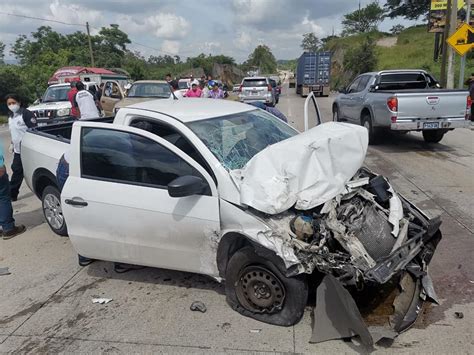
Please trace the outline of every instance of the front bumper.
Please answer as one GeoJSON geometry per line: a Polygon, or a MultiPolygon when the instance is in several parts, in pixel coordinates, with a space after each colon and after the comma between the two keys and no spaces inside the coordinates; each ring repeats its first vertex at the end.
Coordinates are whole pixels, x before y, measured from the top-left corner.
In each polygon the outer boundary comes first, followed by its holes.
{"type": "Polygon", "coordinates": [[[399,120],[395,123],[391,123],[391,130],[402,131],[415,131],[428,130],[428,128],[424,128],[424,124],[429,123],[437,123],[439,124],[437,129],[445,129],[466,128],[470,128],[470,121],[463,118],[457,118],[455,119],[427,120],[399,120]]]}

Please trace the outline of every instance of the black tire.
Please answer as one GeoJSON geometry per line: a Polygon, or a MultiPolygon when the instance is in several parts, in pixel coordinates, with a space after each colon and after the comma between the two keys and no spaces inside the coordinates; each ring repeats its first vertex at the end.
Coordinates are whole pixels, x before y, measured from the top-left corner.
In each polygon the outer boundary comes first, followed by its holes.
{"type": "Polygon", "coordinates": [[[423,137],[425,142],[430,143],[439,143],[442,139],[446,131],[442,130],[424,130],[426,131],[422,131],[423,137]]]}
{"type": "Polygon", "coordinates": [[[369,145],[374,145],[379,143],[379,135],[376,129],[374,127],[373,128],[371,115],[367,113],[364,113],[361,119],[361,125],[367,128],[369,136],[369,145]]]}
{"type": "Polygon", "coordinates": [[[336,122],[341,122],[341,119],[338,106],[336,104],[333,108],[333,121],[336,122]]]}
{"type": "Polygon", "coordinates": [[[296,324],[303,316],[308,296],[308,286],[304,274],[289,278],[284,275],[285,268],[282,261],[274,253],[268,252],[268,256],[264,257],[257,255],[253,247],[246,247],[237,251],[230,259],[226,271],[226,300],[233,309],[243,315],[266,323],[283,326],[290,326],[296,324]],[[254,292],[246,294],[247,287],[253,288],[254,292]],[[252,303],[253,299],[261,304],[252,303]]]}
{"type": "Polygon", "coordinates": [[[60,193],[57,187],[51,185],[46,187],[43,191],[42,198],[42,204],[43,214],[49,226],[53,232],[61,236],[68,236],[67,226],[63,216],[61,207],[60,202],[60,193]]]}

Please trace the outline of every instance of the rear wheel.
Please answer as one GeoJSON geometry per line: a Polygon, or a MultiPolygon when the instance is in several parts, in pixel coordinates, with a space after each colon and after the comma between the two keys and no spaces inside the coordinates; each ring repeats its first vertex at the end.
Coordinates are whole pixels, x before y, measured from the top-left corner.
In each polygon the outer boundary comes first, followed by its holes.
{"type": "Polygon", "coordinates": [[[264,257],[257,255],[253,247],[245,247],[234,254],[229,261],[226,271],[226,289],[227,301],[233,309],[245,316],[250,317],[271,324],[286,326],[294,325],[302,318],[307,301],[308,289],[306,278],[300,275],[290,278],[284,275],[284,266],[281,260],[275,256],[264,257]]]}
{"type": "Polygon", "coordinates": [[[422,131],[423,137],[426,143],[437,143],[441,141],[446,131],[442,130],[425,130],[427,131],[422,131]]]}
{"type": "Polygon", "coordinates": [[[362,126],[363,126],[368,130],[369,138],[369,145],[373,145],[378,143],[379,142],[379,138],[377,130],[373,127],[371,116],[369,113],[364,113],[361,120],[362,126]]]}
{"type": "Polygon", "coordinates": [[[339,122],[341,121],[340,116],[339,110],[338,106],[334,106],[333,109],[333,121],[335,122],[339,122]]]}
{"type": "Polygon", "coordinates": [[[54,186],[50,185],[45,188],[42,195],[42,207],[44,216],[49,226],[53,232],[61,236],[68,236],[66,223],[62,211],[60,199],[60,193],[58,189],[54,186]]]}

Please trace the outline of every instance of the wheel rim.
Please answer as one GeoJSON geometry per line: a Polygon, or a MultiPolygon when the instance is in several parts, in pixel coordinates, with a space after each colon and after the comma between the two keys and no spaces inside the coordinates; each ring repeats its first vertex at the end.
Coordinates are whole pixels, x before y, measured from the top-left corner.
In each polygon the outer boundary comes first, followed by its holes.
{"type": "Polygon", "coordinates": [[[333,120],[334,122],[338,122],[338,113],[336,109],[333,113],[333,120]]]}
{"type": "Polygon", "coordinates": [[[368,120],[365,120],[363,125],[370,133],[370,124],[368,120]]]}
{"type": "Polygon", "coordinates": [[[43,208],[44,214],[47,220],[49,225],[56,230],[60,229],[63,225],[64,221],[64,217],[63,217],[61,205],[59,200],[54,194],[49,194],[44,197],[43,203],[43,208]]]}
{"type": "Polygon", "coordinates": [[[274,313],[280,311],[283,305],[285,297],[285,290],[281,282],[274,274],[264,267],[256,266],[248,266],[241,271],[236,287],[237,298],[243,307],[252,312],[257,313],[274,313]]]}

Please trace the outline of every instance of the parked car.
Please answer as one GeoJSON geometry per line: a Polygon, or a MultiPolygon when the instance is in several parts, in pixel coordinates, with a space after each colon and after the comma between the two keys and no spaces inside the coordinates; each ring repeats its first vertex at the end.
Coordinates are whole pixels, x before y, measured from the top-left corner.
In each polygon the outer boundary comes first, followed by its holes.
{"type": "Polygon", "coordinates": [[[126,97],[126,92],[125,88],[121,86],[119,82],[114,80],[105,81],[100,101],[102,108],[104,112],[105,116],[111,116],[115,114],[115,105],[126,97]]]}
{"type": "Polygon", "coordinates": [[[342,285],[356,289],[383,287],[408,279],[411,293],[401,292],[403,299],[396,298],[398,317],[395,326],[402,330],[414,323],[423,299],[432,295],[427,267],[440,238],[439,219],[429,219],[419,209],[394,191],[388,180],[362,167],[366,154],[368,137],[366,129],[343,123],[328,122],[301,134],[268,112],[232,101],[196,99],[192,100],[159,100],[143,102],[120,109],[114,120],[82,121],[32,129],[25,134],[21,151],[26,183],[43,202],[43,209],[49,225],[57,233],[68,233],[73,246],[79,254],[90,258],[206,274],[225,282],[227,300],[231,307],[242,314],[268,323],[288,326],[300,321],[307,303],[309,275],[327,274],[342,285]],[[67,149],[69,153],[70,175],[60,196],[54,174],[59,158],[67,149]],[[149,123],[149,131],[132,127],[144,121],[149,123]]]}
{"type": "Polygon", "coordinates": [[[445,133],[456,128],[464,128],[469,127],[470,109],[472,102],[466,90],[459,90],[441,89],[437,80],[430,74],[423,70],[389,70],[358,75],[348,87],[339,90],[340,94],[336,97],[333,106],[334,121],[345,121],[365,126],[369,132],[369,143],[375,143],[383,139],[383,129],[401,132],[421,131],[426,142],[435,143],[440,142],[445,133]]]}
{"type": "MultiPolygon", "coordinates": [[[[46,124],[54,119],[63,118],[67,118],[71,113],[71,103],[69,102],[67,94],[71,90],[70,83],[63,84],[55,84],[48,87],[39,102],[28,107],[28,109],[35,114],[39,125],[46,124]]],[[[95,82],[83,82],[86,89],[94,93],[99,89],[95,82]]]]}
{"type": "Polygon", "coordinates": [[[158,99],[172,99],[171,90],[169,85],[166,81],[162,80],[138,80],[140,81],[135,81],[127,91],[126,96],[114,105],[114,114],[121,108],[137,103],[158,99]]]}
{"type": "Polygon", "coordinates": [[[277,102],[276,93],[275,89],[272,86],[269,78],[265,77],[247,77],[243,79],[241,84],[239,98],[240,102],[247,103],[254,101],[260,101],[270,106],[274,106],[277,102]]]}

